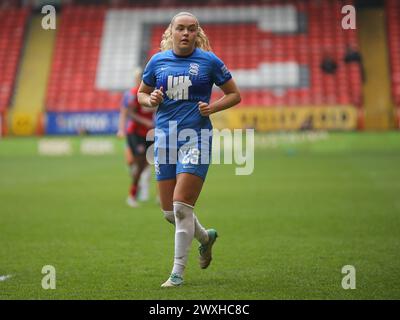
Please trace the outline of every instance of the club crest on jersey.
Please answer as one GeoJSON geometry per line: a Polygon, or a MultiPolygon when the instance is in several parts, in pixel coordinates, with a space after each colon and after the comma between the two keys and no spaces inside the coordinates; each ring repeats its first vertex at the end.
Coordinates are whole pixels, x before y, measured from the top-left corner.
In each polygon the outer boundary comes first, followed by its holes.
{"type": "Polygon", "coordinates": [[[190,63],[189,75],[190,74],[196,76],[198,75],[199,69],[199,64],[195,63],[190,63]]]}
{"type": "Polygon", "coordinates": [[[175,76],[169,75],[168,78],[167,89],[166,93],[169,98],[175,100],[188,100],[189,98],[189,88],[192,84],[191,79],[190,81],[189,76],[175,76]]]}

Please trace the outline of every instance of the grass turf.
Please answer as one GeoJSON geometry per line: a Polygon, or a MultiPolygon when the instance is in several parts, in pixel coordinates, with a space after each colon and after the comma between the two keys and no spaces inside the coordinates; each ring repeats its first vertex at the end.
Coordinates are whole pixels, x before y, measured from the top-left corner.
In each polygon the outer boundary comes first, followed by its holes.
{"type": "Polygon", "coordinates": [[[12,275],[9,279],[0,281],[0,299],[400,299],[400,133],[340,133],[323,135],[313,141],[306,134],[290,134],[258,135],[256,139],[255,170],[251,176],[234,176],[234,165],[212,165],[195,211],[203,225],[216,228],[220,235],[214,248],[214,260],[208,270],[200,270],[197,264],[197,242],[193,242],[183,288],[161,289],[160,285],[168,276],[172,265],[174,228],[166,222],[154,201],[142,204],[140,209],[128,208],[125,203],[129,181],[123,158],[123,142],[107,137],[117,146],[115,155],[87,156],[78,153],[80,138],[70,138],[76,151],[73,155],[57,157],[37,155],[37,138],[7,138],[0,140],[0,275],[12,275]],[[344,275],[340,271],[345,264],[356,267],[356,290],[344,290],[340,284],[344,275]],[[44,290],[41,286],[43,265],[53,265],[56,269],[56,290],[44,290]]]}

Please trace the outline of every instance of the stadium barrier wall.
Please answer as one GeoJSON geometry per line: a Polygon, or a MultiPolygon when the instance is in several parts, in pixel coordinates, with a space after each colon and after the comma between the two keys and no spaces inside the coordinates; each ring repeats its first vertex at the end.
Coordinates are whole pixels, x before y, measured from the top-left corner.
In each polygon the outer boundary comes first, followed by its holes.
{"type": "Polygon", "coordinates": [[[8,122],[8,134],[17,136],[21,136],[44,135],[44,115],[42,112],[36,113],[38,112],[10,112],[8,116],[4,118],[4,123],[8,122]]]}
{"type": "Polygon", "coordinates": [[[399,130],[400,128],[400,107],[398,107],[396,111],[397,111],[396,120],[396,125],[399,130]]]}
{"type": "MultiPolygon", "coordinates": [[[[231,129],[238,128],[253,128],[259,131],[276,131],[281,130],[290,131],[306,129],[313,130],[340,130],[345,131],[362,129],[363,117],[363,111],[353,106],[322,106],[320,107],[278,107],[274,108],[258,107],[251,107],[233,108],[224,112],[218,113],[212,116],[212,121],[215,128],[222,129],[227,128],[231,129]]],[[[109,112],[47,112],[43,121],[44,133],[52,135],[102,134],[115,134],[118,129],[119,111],[111,111],[109,112]]],[[[19,124],[21,132],[28,132],[29,124],[29,119],[25,118],[19,118],[19,124]]],[[[41,133],[39,129],[37,133],[41,133]]]]}
{"type": "MultiPolygon", "coordinates": [[[[212,115],[213,126],[218,129],[229,128],[253,128],[259,131],[273,131],[282,130],[291,131],[304,129],[325,130],[340,130],[345,131],[363,129],[363,110],[352,106],[331,106],[327,107],[282,107],[278,108],[252,107],[233,108],[224,112],[212,115]]],[[[44,134],[57,135],[100,134],[115,134],[118,129],[119,111],[109,112],[49,112],[45,114],[17,113],[10,115],[10,121],[7,127],[7,113],[0,114],[1,131],[3,136],[8,133],[8,127],[10,128],[10,133],[19,136],[40,135],[44,134]]],[[[400,128],[400,108],[397,108],[397,127],[400,128]]]]}
{"type": "Polygon", "coordinates": [[[251,107],[233,108],[221,113],[218,113],[212,116],[214,127],[219,129],[228,128],[253,128],[259,131],[267,131],[286,130],[288,131],[306,129],[325,130],[340,130],[345,131],[362,129],[363,111],[353,106],[321,106],[319,107],[277,107],[273,108],[259,107],[251,107]]]}
{"type": "Polygon", "coordinates": [[[9,129],[10,127],[9,133],[13,135],[20,136],[31,136],[37,134],[39,131],[39,120],[41,116],[41,113],[25,112],[11,112],[8,117],[9,129]]]}
{"type": "Polygon", "coordinates": [[[115,134],[118,129],[119,111],[111,111],[109,112],[47,112],[45,119],[45,133],[52,135],[66,135],[89,134],[115,134]]]}

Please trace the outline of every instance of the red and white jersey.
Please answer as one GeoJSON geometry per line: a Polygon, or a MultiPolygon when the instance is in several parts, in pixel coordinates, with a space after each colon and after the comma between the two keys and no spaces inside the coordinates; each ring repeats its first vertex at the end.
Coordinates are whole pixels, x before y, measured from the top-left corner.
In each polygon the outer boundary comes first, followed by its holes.
{"type": "MultiPolygon", "coordinates": [[[[153,122],[154,112],[150,109],[143,108],[139,103],[137,94],[138,90],[138,87],[135,87],[126,91],[124,94],[122,103],[124,107],[131,110],[136,114],[153,122]]],[[[148,131],[152,129],[132,119],[130,119],[128,124],[127,131],[128,134],[135,134],[144,137],[146,137],[148,131]]]]}

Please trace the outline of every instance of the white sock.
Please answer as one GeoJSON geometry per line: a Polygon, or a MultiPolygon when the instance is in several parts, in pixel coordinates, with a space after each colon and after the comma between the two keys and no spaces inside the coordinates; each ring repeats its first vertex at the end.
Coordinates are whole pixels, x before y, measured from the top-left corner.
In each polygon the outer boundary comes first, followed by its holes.
{"type": "Polygon", "coordinates": [[[142,171],[139,182],[140,197],[140,201],[141,200],[145,201],[149,199],[149,194],[151,175],[151,168],[148,164],[145,169],[142,171]]]}
{"type": "MultiPolygon", "coordinates": [[[[193,212],[195,226],[194,237],[202,244],[207,244],[209,240],[208,238],[208,234],[206,230],[200,223],[197,218],[195,214],[193,212]]],[[[172,211],[167,211],[163,210],[164,216],[167,221],[174,225],[175,225],[175,219],[174,212],[172,211]]]]}
{"type": "Polygon", "coordinates": [[[175,225],[175,220],[174,211],[169,211],[163,210],[164,216],[165,219],[172,224],[175,225]]]}
{"type": "Polygon", "coordinates": [[[208,234],[205,228],[201,225],[196,216],[197,215],[194,215],[195,231],[194,237],[202,244],[207,244],[209,240],[208,234]]]}
{"type": "Polygon", "coordinates": [[[187,204],[181,202],[175,201],[173,204],[174,208],[175,222],[176,227],[175,230],[175,245],[174,264],[172,272],[182,276],[187,262],[188,257],[188,253],[194,236],[194,228],[195,230],[194,222],[193,207],[187,204]]]}

